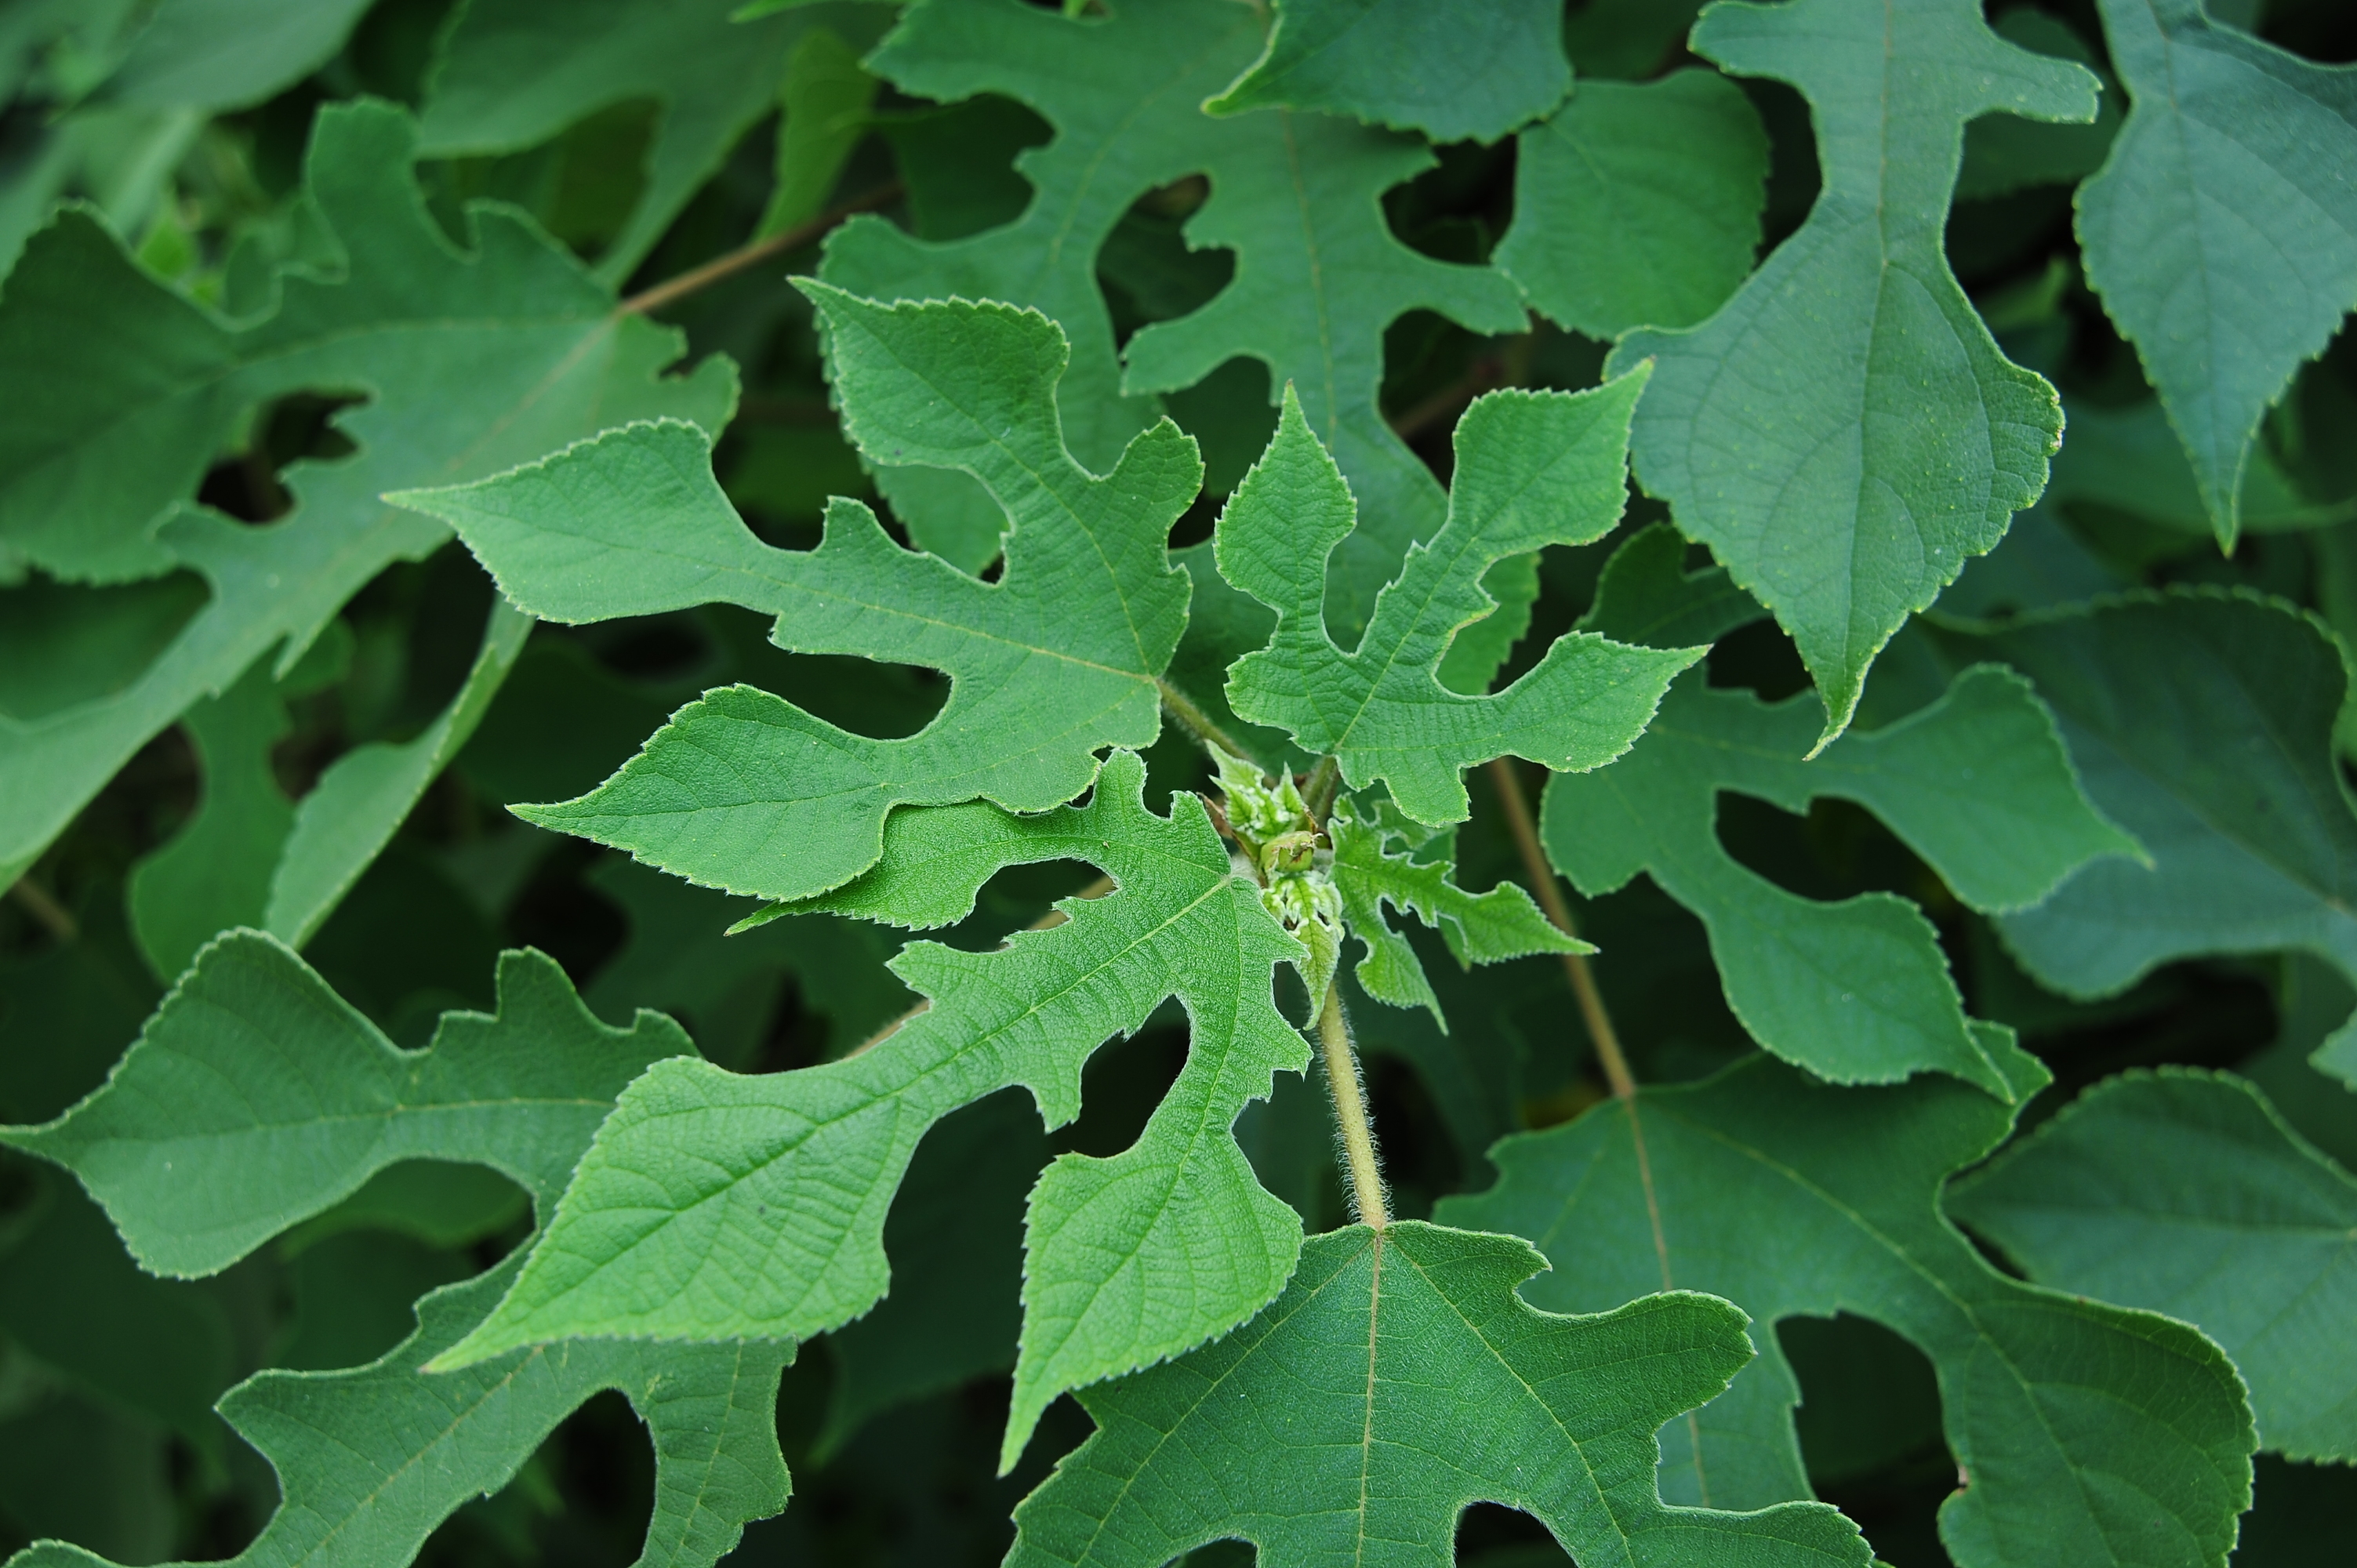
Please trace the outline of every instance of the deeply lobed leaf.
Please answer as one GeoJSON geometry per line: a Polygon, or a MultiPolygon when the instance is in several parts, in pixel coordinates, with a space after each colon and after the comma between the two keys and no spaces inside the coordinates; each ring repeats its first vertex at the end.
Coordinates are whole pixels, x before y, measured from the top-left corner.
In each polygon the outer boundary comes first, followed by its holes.
{"type": "Polygon", "coordinates": [[[1608,531],[1620,514],[1629,414],[1646,381],[1641,370],[1584,393],[1491,392],[1468,410],[1454,435],[1458,457],[1448,520],[1431,540],[1410,550],[1397,577],[1379,596],[1366,633],[1350,652],[1337,646],[1323,611],[1329,556],[1354,528],[1353,495],[1289,389],[1275,437],[1222,513],[1214,538],[1222,575],[1278,614],[1268,646],[1231,666],[1228,700],[1243,719],[1285,729],[1308,753],[1332,756],[1353,789],[1383,781],[1403,812],[1428,825],[1463,820],[1469,811],[1461,769],[1501,755],[1518,755],[1556,769],[1592,769],[1621,754],[1643,728],[1670,678],[1699,658],[1702,649],[1639,650],[1578,632],[1558,639],[1537,667],[1496,695],[1464,696],[1441,686],[1437,671],[1454,635],[1495,608],[1481,579],[1497,560],[1555,543],[1587,542],[1608,531]]]}
{"type": "Polygon", "coordinates": [[[527,1346],[587,1336],[719,1340],[806,1337],[862,1315],[888,1288],[884,1219],[920,1138],[942,1115],[1005,1087],[1028,1088],[1051,1129],[1078,1115],[1081,1067],[1103,1040],[1135,1030],[1168,995],[1179,998],[1192,1027],[1188,1063],[1130,1150],[1108,1159],[1060,1155],[1032,1193],[1028,1219],[1024,1332],[1003,1463],[1009,1465],[1056,1394],[1179,1353],[1251,1316],[1291,1274],[1299,1245],[1299,1218],[1260,1187],[1230,1132],[1246,1100],[1268,1094],[1272,1072],[1300,1069],[1308,1053],[1272,1002],[1273,967],[1303,956],[1232,867],[1197,796],[1178,795],[1168,819],[1145,810],[1142,765],[1116,752],[1089,804],[1024,818],[974,805],[896,813],[875,878],[808,907],[897,910],[903,924],[957,918],[991,874],[1006,865],[1073,858],[1097,865],[1119,885],[1108,897],[1060,906],[1071,918],[983,955],[915,942],[891,966],[930,1005],[871,1047],[834,1063],[767,1077],[741,1077],[688,1059],[657,1065],[626,1092],[576,1174],[547,1232],[499,1309],[440,1363],[462,1367],[527,1346]],[[946,873],[935,851],[944,833],[964,846],[946,873]],[[913,875],[920,897],[899,899],[913,875]]]}
{"type": "MultiPolygon", "coordinates": [[[[654,1059],[694,1050],[674,1024],[645,1012],[626,1030],[592,1018],[552,961],[527,950],[502,959],[498,1015],[447,1014],[426,1051],[400,1052],[279,942],[244,930],[210,944],[102,1089],[48,1126],[0,1132],[5,1141],[69,1165],[99,1199],[145,1267],[182,1274],[220,1271],[296,1221],[330,1208],[376,1171],[404,1158],[484,1163],[518,1179],[545,1215],[620,1089],[654,1059]]],[[[513,1257],[482,1277],[436,1292],[420,1304],[418,1331],[370,1366],[335,1372],[264,1371],[229,1392],[220,1410],[276,1469],[283,1502],[238,1562],[244,1568],[408,1562],[441,1521],[471,1498],[500,1488],[563,1417],[601,1390],[622,1390],[648,1424],[656,1447],[656,1499],[641,1563],[711,1564],[734,1546],[745,1523],[783,1509],[790,1487],[774,1434],[775,1400],[791,1346],[666,1347],[617,1344],[532,1348],[445,1376],[421,1368],[479,1324],[521,1266],[513,1257]]],[[[80,1549],[49,1542],[11,1560],[17,1568],[60,1568],[100,1561],[80,1549]]]]}
{"type": "Polygon", "coordinates": [[[2062,425],[2054,389],[2003,357],[1947,264],[1943,234],[1966,121],[1990,111],[2065,122],[2094,117],[2096,80],[2082,67],[2022,50],[1989,31],[1976,0],[1803,0],[1770,6],[1721,0],[1695,26],[1691,47],[1731,71],[1792,81],[1813,106],[1824,188],[1806,221],[1711,319],[1684,332],[1638,331],[1622,338],[1609,363],[1621,369],[1651,356],[1658,365],[1632,433],[1638,478],[1671,504],[1677,523],[1777,615],[1814,676],[1824,710],[1820,746],[1848,725],[1874,657],[1911,612],[1926,607],[1971,556],[1987,553],[2041,489],[2062,425]]]}
{"type": "Polygon", "coordinates": [[[2246,1380],[2265,1447],[2307,1460],[2357,1460],[2357,1353],[2344,1330],[2357,1310],[2357,1182],[2291,1130],[2255,1086],[2235,1077],[2173,1069],[2112,1078],[2090,1090],[2027,1139],[1957,1185],[1948,1207],[1958,1219],[1996,1242],[2036,1283],[2190,1321],[2217,1341],[2246,1380]]]}
{"type": "Polygon", "coordinates": [[[1244,1327],[1186,1358],[1082,1396],[1099,1428],[1017,1511],[1013,1568],[1052,1563],[1154,1566],[1216,1540],[1244,1539],[1270,1568],[1313,1564],[1450,1564],[1459,1512],[1480,1500],[1533,1513],[1581,1563],[1865,1565],[1872,1554],[1851,1523],[1824,1504],[1791,1503],[1744,1515],[1663,1506],[1654,1487],[1655,1427],[1718,1391],[1749,1358],[1742,1315],[1719,1299],[1686,1293],[1654,1294],[1592,1317],[1536,1312],[1514,1294],[1546,1261],[1519,1240],[1404,1220],[1378,1231],[1354,1226],[1312,1239],[1286,1293],[1244,1327]]]}
{"type": "Polygon", "coordinates": [[[950,699],[920,734],[881,742],[845,732],[757,687],[721,687],[680,711],[612,779],[573,801],[518,809],[527,820],[616,846],[698,883],[775,899],[806,897],[841,885],[876,863],[893,808],[985,798],[1014,811],[1044,811],[1086,789],[1105,745],[1146,746],[1159,729],[1158,681],[1184,627],[1188,580],[1168,562],[1166,535],[1201,480],[1193,442],[1166,421],[1135,439],[1110,476],[1092,476],[1063,449],[1054,395],[1068,353],[1060,329],[1035,312],[963,303],[881,306],[809,283],[828,329],[846,430],[866,448],[973,475],[1009,519],[1005,575],[989,585],[896,544],[864,504],[836,499],[817,551],[770,547],[748,531],[711,476],[709,438],[678,422],[628,427],[488,482],[397,498],[450,522],[514,600],[546,618],[578,622],[728,601],[779,618],[773,639],[803,651],[844,653],[929,666],[952,676],[950,699]]]}
{"type": "MultiPolygon", "coordinates": [[[[1757,1056],[1696,1085],[1646,1089],[1561,1127],[1507,1139],[1493,1154],[1501,1179],[1490,1193],[1441,1203],[1443,1222],[1507,1229],[1549,1251],[1558,1269],[1528,1287],[1534,1303],[1553,1310],[1594,1309],[1669,1286],[1720,1293],[1764,1324],[1797,1314],[1857,1313],[1888,1325],[1928,1355],[1939,1376],[1944,1433],[1964,1480],[1940,1509],[1941,1539],[1959,1568],[2048,1562],[2221,1568],[2236,1539],[2235,1517],[2248,1506],[2254,1431],[2240,1377],[2218,1348],[2182,1322],[2035,1288],[1996,1272],[1944,1219],[1938,1196],[1950,1173],[1979,1160],[2009,1132],[2014,1112],[1984,1090],[1936,1076],[1885,1090],[1828,1087],[1757,1056]]],[[[1718,1400],[1663,1433],[1676,1496],[1753,1508],[1809,1493],[1789,1416],[1799,1392],[1772,1336],[1762,1336],[1760,1356],[1718,1400]]],[[[1985,1047],[2021,1101],[2046,1080],[2045,1071],[1991,1026],[1979,1026],[1985,1047]]]]}

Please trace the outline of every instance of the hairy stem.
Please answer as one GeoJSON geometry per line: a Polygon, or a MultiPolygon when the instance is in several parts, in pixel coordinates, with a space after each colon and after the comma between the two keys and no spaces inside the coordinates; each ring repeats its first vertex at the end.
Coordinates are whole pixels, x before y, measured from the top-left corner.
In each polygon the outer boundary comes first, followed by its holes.
{"type": "MultiPolygon", "coordinates": [[[[1566,935],[1577,938],[1577,932],[1555,874],[1544,854],[1512,758],[1499,757],[1488,764],[1491,775],[1533,887],[1550,920],[1566,935]]],[[[1566,952],[1561,955],[1570,985],[1613,1095],[1627,1101],[1638,1092],[1620,1040],[1585,955],[1566,952]]]]}
{"type": "Polygon", "coordinates": [[[1318,1024],[1329,1094],[1336,1112],[1358,1219],[1379,1231],[1388,1226],[1389,1215],[1362,1082],[1348,1025],[1336,986],[1329,982],[1318,1024]]]}
{"type": "Polygon", "coordinates": [[[1157,677],[1157,685],[1164,711],[1204,745],[1224,751],[1239,758],[1252,760],[1243,746],[1226,734],[1202,709],[1167,679],[1157,677]]]}
{"type": "Polygon", "coordinates": [[[1322,831],[1340,787],[1339,765],[1330,755],[1321,757],[1303,788],[1302,793],[1304,803],[1312,820],[1322,831]]]}
{"type": "Polygon", "coordinates": [[[794,251],[817,240],[850,216],[888,204],[905,193],[905,184],[897,178],[834,207],[803,223],[757,240],[619,302],[617,314],[643,314],[662,307],[770,257],[794,251]]]}

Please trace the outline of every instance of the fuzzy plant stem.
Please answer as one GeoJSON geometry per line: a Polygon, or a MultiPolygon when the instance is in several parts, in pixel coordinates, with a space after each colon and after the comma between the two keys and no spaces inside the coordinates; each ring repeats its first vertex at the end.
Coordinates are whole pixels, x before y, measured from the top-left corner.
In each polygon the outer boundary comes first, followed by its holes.
{"type": "Polygon", "coordinates": [[[1243,746],[1226,734],[1200,707],[1166,679],[1157,679],[1162,708],[1181,726],[1205,746],[1246,760],[1252,760],[1243,746]]]}
{"type": "Polygon", "coordinates": [[[1337,988],[1329,983],[1318,1024],[1329,1090],[1334,1106],[1359,1220],[1379,1231],[1387,1227],[1389,1216],[1363,1086],[1347,1022],[1337,988]]]}

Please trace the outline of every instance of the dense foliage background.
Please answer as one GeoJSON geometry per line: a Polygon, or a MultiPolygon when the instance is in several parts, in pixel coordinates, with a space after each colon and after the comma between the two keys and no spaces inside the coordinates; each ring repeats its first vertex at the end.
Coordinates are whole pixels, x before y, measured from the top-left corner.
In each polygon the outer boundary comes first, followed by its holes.
{"type": "MultiPolygon", "coordinates": [[[[866,499],[897,532],[989,577],[996,536],[899,469],[882,489],[843,433],[799,273],[893,298],[891,226],[929,242],[999,236],[965,252],[976,296],[1048,276],[1044,228],[1108,226],[1102,247],[1027,295],[1077,339],[1076,378],[1125,347],[1132,393],[1065,413],[1073,452],[1103,469],[1158,403],[1200,443],[1207,478],[1170,537],[1195,547],[1272,434],[1284,380],[1321,397],[1364,513],[1437,489],[1392,463],[1378,419],[1444,484],[1458,415],[1491,387],[1589,388],[1623,330],[1693,326],[1804,224],[1824,185],[1810,102],[1781,80],[1718,72],[1683,41],[1699,6],[1669,0],[1573,0],[1563,26],[1577,91],[1537,81],[1520,136],[1481,128],[1519,84],[1488,76],[1368,153],[1318,142],[1352,121],[1290,110],[1308,153],[1289,175],[1340,209],[1371,208],[1423,274],[1366,235],[1322,347],[1341,391],[1316,392],[1287,301],[1246,301],[1224,334],[1142,336],[1282,269],[1250,147],[1114,145],[1134,87],[1045,57],[1027,97],[1019,68],[860,61],[897,23],[892,5],[737,8],[734,0],[314,0],[298,5],[9,0],[0,20],[0,1122],[44,1122],[98,1085],[199,947],[226,925],[268,926],[400,1047],[425,1047],[446,1009],[491,1009],[501,950],[540,949],[608,1022],[658,1008],[725,1068],[767,1074],[837,1058],[908,1007],[888,929],[813,915],[720,937],[753,908],[506,811],[590,790],[698,693],[746,681],[866,736],[917,734],[949,692],[933,671],[774,647],[765,616],[723,605],[567,627],[513,616],[469,551],[433,529],[337,539],[282,568],[273,525],[400,489],[494,473],[642,414],[722,422],[728,360],[742,381],[713,458],[728,499],[770,543],[813,546],[828,496],[866,499]],[[190,365],[220,372],[209,404],[119,426],[62,480],[48,455],[190,365]],[[1612,214],[1563,165],[1594,146],[1627,152],[1630,184],[1669,181],[1684,212],[1612,214]],[[304,314],[328,328],[294,353],[270,335],[304,314]],[[1114,145],[1085,192],[1070,155],[1114,145]],[[496,424],[532,377],[558,391],[496,424]],[[588,266],[533,253],[533,225],[588,266]],[[1097,290],[1112,342],[1072,304],[1097,290]]],[[[2092,127],[1977,117],[1936,245],[2007,355],[2058,387],[2070,427],[2042,499],[1876,664],[1806,653],[1772,618],[1729,617],[1706,681],[1773,701],[1850,682],[1862,734],[1921,707],[1975,660],[2007,660],[2081,722],[2111,698],[2059,693],[2093,653],[2003,641],[2009,618],[2132,589],[2200,586],[2274,596],[2357,639],[2357,351],[2338,329],[2267,413],[2239,493],[2239,532],[2221,548],[2217,473],[2192,466],[2083,261],[2072,199],[2120,128],[2119,70],[2094,0],[1987,7],[2001,36],[2104,77],[2092,127]]],[[[479,1166],[404,1164],[210,1279],[144,1274],[76,1183],[29,1155],[0,1152],[0,1547],[55,1535],[126,1563],[232,1555],[270,1519],[277,1484],[210,1407],[254,1371],[358,1367],[407,1337],[415,1299],[505,1257],[533,1223],[519,1187],[479,1166]]],[[[923,1144],[890,1223],[897,1308],[802,1349],[778,1399],[793,1506],[749,1530],[731,1563],[996,1562],[1015,1506],[1091,1428],[1064,1399],[1010,1475],[995,1474],[1015,1351],[1022,1205],[1048,1155],[1127,1148],[1186,1058],[1185,1024],[1170,1012],[1090,1062],[1081,1120],[1047,1135],[1017,1090],[956,1112],[923,1144]]],[[[2320,890],[2261,940],[2197,928],[2229,892],[2190,895],[2192,936],[2111,984],[2041,985],[2004,935],[1868,808],[1726,779],[1715,826],[1726,860],[1806,899],[1900,893],[1928,914],[1970,1016],[2010,1026],[2057,1080],[2020,1118],[2034,1129],[2093,1084],[2166,1064],[2238,1072],[2321,1155],[2357,1169],[2357,1096],[2309,1059],[2355,1008],[2344,808],[2286,882],[2320,890]]],[[[1361,1001],[1354,1013],[1397,1215],[1491,1188],[1496,1138],[1569,1122],[1610,1092],[1554,957],[1466,972],[1414,932],[1449,1024],[1361,1001]]],[[[1946,1563],[1932,1515],[1958,1482],[1931,1361],[1887,1326],[1847,1315],[1755,1322],[1792,1365],[1808,1480],[1901,1568],[1946,1563]]],[[[436,1530],[421,1562],[630,1563],[652,1506],[653,1464],[631,1408],[609,1391],[582,1404],[507,1486],[436,1530]]],[[[1573,909],[1638,1079],[1696,1081],[1750,1054],[1699,919],[1658,867],[1573,909]]],[[[2346,1552],[2357,1487],[2349,1466],[2266,1453],[2236,1563],[2324,1563],[2346,1552]]],[[[1288,1076],[1239,1133],[1267,1185],[1321,1231],[1348,1217],[1321,1090],[1288,1076]]],[[[1592,607],[1604,562],[1674,509],[1638,489],[1609,538],[1543,553],[1510,681],[1592,607]]],[[[2210,16],[2327,66],[2357,59],[2357,12],[2335,0],[2209,0],[2210,16]]],[[[1001,873],[946,941],[984,952],[1092,877],[1063,861],[1001,873]]],[[[1465,887],[1529,877],[1490,769],[1473,769],[1458,851],[1465,887]]],[[[1463,1524],[1460,1560],[1497,1567],[1561,1559],[1529,1520],[1484,1506],[1463,1524]]],[[[1202,748],[1171,725],[1146,753],[1148,805],[1212,783],[1202,748]]],[[[1173,673],[1210,703],[1223,660],[1188,644],[1173,673]]],[[[2315,1286],[2357,1340],[2345,1260],[2315,1286]]],[[[2356,119],[2357,87],[2337,73],[2315,91],[2356,119]]],[[[2229,280],[2275,319],[2265,272],[2229,280]]],[[[2130,669],[2195,634],[2161,627],[2130,669]]]]}

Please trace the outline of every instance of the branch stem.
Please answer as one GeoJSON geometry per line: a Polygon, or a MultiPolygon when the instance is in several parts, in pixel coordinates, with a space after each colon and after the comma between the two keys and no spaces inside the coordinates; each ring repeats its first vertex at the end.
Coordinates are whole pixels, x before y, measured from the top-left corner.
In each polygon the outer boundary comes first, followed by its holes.
{"type": "MultiPolygon", "coordinates": [[[[1546,857],[1512,757],[1494,758],[1488,767],[1513,837],[1539,901],[1553,924],[1566,936],[1577,938],[1577,930],[1553,867],[1546,857]]],[[[1637,1095],[1637,1084],[1585,954],[1560,954],[1574,995],[1613,1095],[1625,1102],[1637,1095]]]]}
{"type": "Polygon", "coordinates": [[[1335,1110],[1358,1219],[1379,1232],[1389,1224],[1389,1214],[1362,1083],[1347,1021],[1336,986],[1329,982],[1318,1024],[1329,1094],[1335,1110]]]}
{"type": "Polygon", "coordinates": [[[1166,678],[1157,677],[1157,685],[1164,710],[1200,742],[1244,760],[1252,759],[1241,744],[1226,734],[1202,709],[1166,678]]]}
{"type": "Polygon", "coordinates": [[[905,193],[905,183],[896,178],[838,205],[801,224],[753,241],[701,265],[620,301],[616,309],[619,315],[643,314],[660,308],[769,258],[798,250],[820,238],[848,217],[888,204],[905,193]]]}
{"type": "Polygon", "coordinates": [[[28,875],[21,877],[11,886],[9,891],[29,914],[60,941],[72,942],[78,936],[78,923],[72,915],[28,875]]]}

